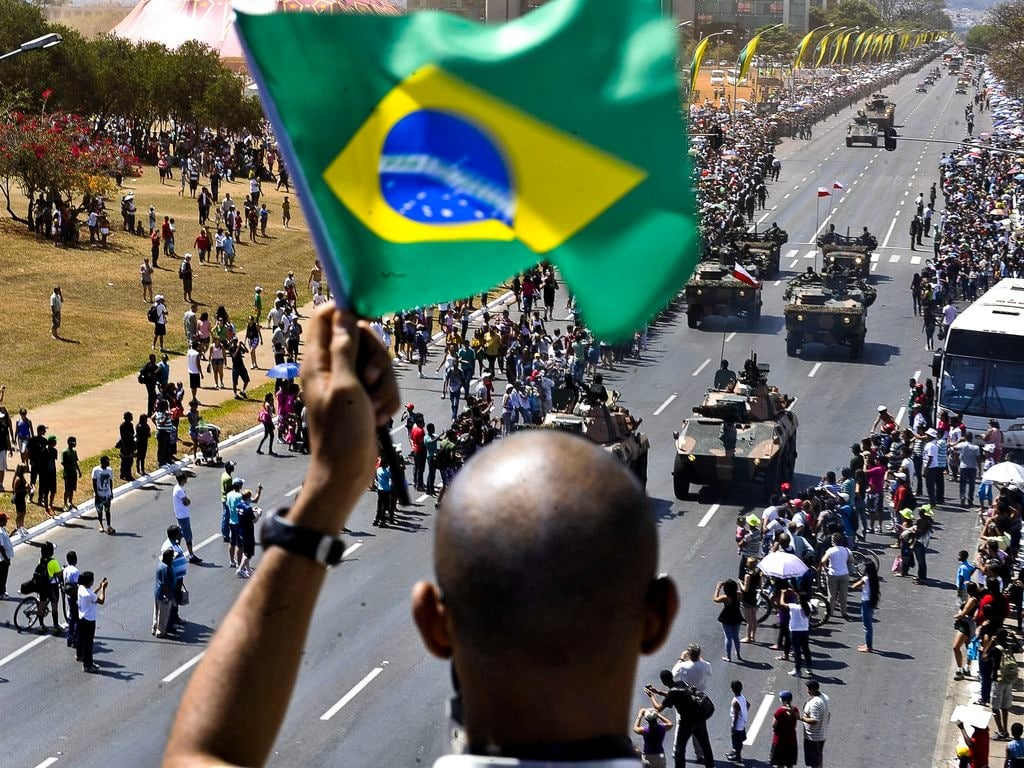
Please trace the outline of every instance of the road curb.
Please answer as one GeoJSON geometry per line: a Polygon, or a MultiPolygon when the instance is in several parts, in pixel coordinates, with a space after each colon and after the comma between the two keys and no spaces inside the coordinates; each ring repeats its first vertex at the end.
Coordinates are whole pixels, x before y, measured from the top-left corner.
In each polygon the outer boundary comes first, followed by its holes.
{"type": "MultiPolygon", "coordinates": [[[[28,529],[26,537],[18,534],[11,537],[12,545],[16,547],[30,543],[33,539],[82,516],[87,512],[93,511],[95,507],[94,500],[89,500],[79,507],[68,512],[63,512],[28,529]]],[[[123,484],[114,489],[112,500],[116,500],[167,476],[172,476],[177,472],[194,464],[195,460],[191,457],[186,457],[177,462],[159,468],[150,473],[123,484]]],[[[245,430],[224,440],[219,446],[220,451],[263,433],[262,424],[245,430]]]]}

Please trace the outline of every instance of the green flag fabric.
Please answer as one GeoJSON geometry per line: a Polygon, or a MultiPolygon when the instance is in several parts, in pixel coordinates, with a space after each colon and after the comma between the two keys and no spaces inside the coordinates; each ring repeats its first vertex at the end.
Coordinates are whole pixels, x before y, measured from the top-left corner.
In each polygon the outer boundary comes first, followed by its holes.
{"type": "Polygon", "coordinates": [[[237,23],[250,66],[306,210],[317,249],[339,302],[368,317],[476,294],[543,260],[558,266],[588,326],[602,339],[624,339],[670,302],[691,273],[699,255],[697,224],[674,58],[679,43],[656,0],[556,0],[508,24],[483,26],[442,12],[419,12],[400,17],[300,13],[238,14],[237,23]]]}

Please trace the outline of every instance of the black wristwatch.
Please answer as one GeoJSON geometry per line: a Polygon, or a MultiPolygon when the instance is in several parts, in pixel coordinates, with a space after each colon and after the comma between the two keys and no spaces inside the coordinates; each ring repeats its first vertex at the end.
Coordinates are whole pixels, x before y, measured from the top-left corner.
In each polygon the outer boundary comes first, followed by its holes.
{"type": "Polygon", "coordinates": [[[274,511],[263,520],[260,533],[261,544],[264,549],[275,546],[309,558],[328,567],[332,567],[341,562],[345,547],[343,540],[337,536],[327,535],[292,523],[282,517],[290,509],[285,507],[274,511]]]}

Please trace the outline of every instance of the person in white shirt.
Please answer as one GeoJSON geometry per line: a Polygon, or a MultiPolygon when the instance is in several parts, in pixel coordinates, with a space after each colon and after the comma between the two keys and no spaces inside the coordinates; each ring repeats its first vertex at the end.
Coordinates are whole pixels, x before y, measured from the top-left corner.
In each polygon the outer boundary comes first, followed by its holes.
{"type": "Polygon", "coordinates": [[[91,476],[94,493],[94,506],[96,511],[99,531],[104,532],[111,528],[111,503],[113,491],[113,472],[110,466],[108,456],[102,455],[100,461],[100,465],[93,469],[91,476]],[[106,513],[106,527],[102,522],[106,513]]]}
{"type": "Polygon", "coordinates": [[[838,600],[838,607],[843,619],[847,620],[847,598],[850,580],[849,563],[851,556],[850,550],[842,544],[843,536],[837,533],[831,536],[831,545],[825,552],[821,560],[821,566],[826,570],[829,600],[834,603],[838,600]]]}
{"type": "Polygon", "coordinates": [[[190,509],[191,501],[184,489],[189,476],[180,470],[176,475],[177,484],[172,492],[172,505],[177,524],[181,531],[188,553],[190,563],[197,564],[203,562],[193,551],[193,535],[190,518],[190,509]]]}
{"type": "Polygon", "coordinates": [[[77,600],[78,586],[81,574],[77,564],[78,560],[76,551],[72,550],[66,554],[66,566],[62,569],[61,578],[62,587],[67,598],[68,621],[66,635],[67,647],[77,647],[79,613],[77,600]]]}
{"type": "Polygon", "coordinates": [[[93,664],[93,650],[98,612],[98,605],[105,604],[106,592],[108,583],[106,577],[101,580],[95,592],[92,588],[95,581],[95,577],[92,571],[86,571],[80,575],[77,596],[78,612],[79,616],[76,661],[82,662],[84,672],[97,672],[98,668],[93,664]]]}
{"type": "Polygon", "coordinates": [[[197,341],[192,343],[186,354],[186,365],[189,378],[189,385],[191,392],[191,400],[197,400],[197,392],[201,385],[202,373],[201,361],[206,360],[199,349],[200,343],[197,341]]]}
{"type": "Polygon", "coordinates": [[[53,291],[50,297],[51,317],[51,334],[53,339],[59,339],[58,331],[61,324],[61,317],[63,302],[62,289],[58,286],[54,286],[53,291]]]}
{"type": "Polygon", "coordinates": [[[742,751],[746,735],[749,706],[748,701],[742,693],[743,687],[742,682],[738,680],[733,680],[730,685],[733,695],[730,705],[730,732],[732,751],[726,754],[726,759],[735,762],[743,762],[742,751]]]}
{"type": "Polygon", "coordinates": [[[7,596],[6,588],[9,569],[14,556],[14,549],[6,528],[8,521],[6,514],[0,513],[0,599],[5,599],[7,596]]]}
{"type": "Polygon", "coordinates": [[[702,647],[696,643],[691,643],[679,658],[671,670],[674,682],[685,683],[702,692],[706,690],[708,680],[712,674],[712,666],[706,659],[702,658],[702,647]]]}
{"type": "Polygon", "coordinates": [[[942,328],[940,332],[940,339],[944,339],[950,327],[958,315],[958,311],[955,305],[953,305],[951,299],[942,309],[942,328]]]}
{"type": "Polygon", "coordinates": [[[155,296],[154,311],[154,336],[151,349],[155,350],[158,340],[160,345],[160,349],[164,351],[164,338],[166,334],[166,325],[168,316],[168,312],[163,294],[159,294],[155,296]]]}

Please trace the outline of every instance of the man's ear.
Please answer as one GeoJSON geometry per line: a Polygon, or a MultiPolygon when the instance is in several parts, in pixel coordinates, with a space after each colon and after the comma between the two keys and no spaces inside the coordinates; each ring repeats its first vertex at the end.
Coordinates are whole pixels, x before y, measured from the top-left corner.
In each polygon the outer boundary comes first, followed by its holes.
{"type": "Polygon", "coordinates": [[[643,635],[640,650],[645,654],[652,654],[660,648],[667,638],[678,609],[679,599],[675,584],[667,575],[660,575],[651,581],[645,598],[643,635]]]}
{"type": "Polygon", "coordinates": [[[452,655],[452,642],[448,626],[447,611],[439,590],[436,586],[428,582],[420,581],[414,585],[411,598],[412,614],[423,643],[430,653],[441,659],[449,659],[452,655]]]}

